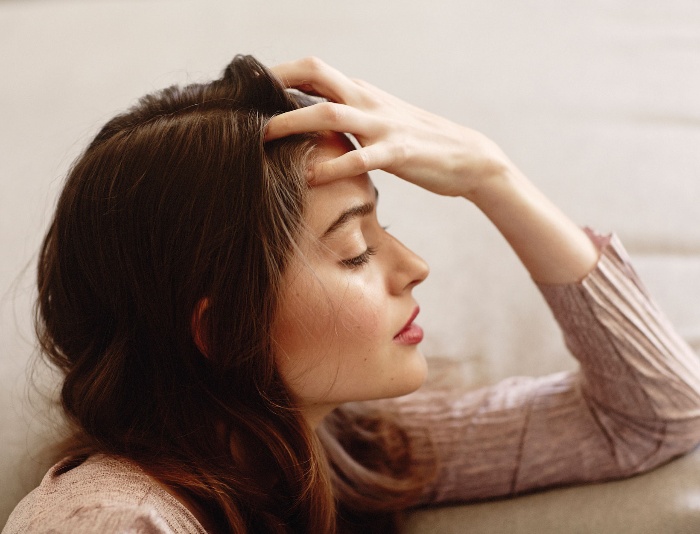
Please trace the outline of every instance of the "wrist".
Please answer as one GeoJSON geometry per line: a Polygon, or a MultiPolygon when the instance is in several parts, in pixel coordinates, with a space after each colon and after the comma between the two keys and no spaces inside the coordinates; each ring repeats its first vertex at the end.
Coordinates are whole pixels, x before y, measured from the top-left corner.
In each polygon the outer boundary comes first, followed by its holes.
{"type": "Polygon", "coordinates": [[[548,284],[571,283],[581,280],[596,264],[598,257],[598,250],[585,233],[542,194],[518,169],[511,165],[494,174],[475,188],[470,199],[496,227],[511,246],[535,281],[548,284]]]}
{"type": "Polygon", "coordinates": [[[508,199],[523,193],[528,187],[527,179],[511,162],[504,157],[491,160],[485,163],[480,177],[463,196],[483,211],[489,211],[491,206],[507,203],[508,199]]]}
{"type": "Polygon", "coordinates": [[[463,160],[461,164],[463,189],[460,195],[478,206],[482,202],[495,195],[499,194],[514,184],[516,177],[521,174],[500,147],[493,141],[482,133],[467,129],[466,146],[462,151],[463,160]]]}

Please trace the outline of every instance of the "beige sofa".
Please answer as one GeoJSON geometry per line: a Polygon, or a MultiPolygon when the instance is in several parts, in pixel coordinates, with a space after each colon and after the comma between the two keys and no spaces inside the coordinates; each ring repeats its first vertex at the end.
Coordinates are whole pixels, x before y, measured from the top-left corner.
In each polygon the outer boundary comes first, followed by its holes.
{"type": "MultiPolygon", "coordinates": [[[[234,52],[249,52],[270,63],[314,53],[352,75],[366,79],[414,103],[486,132],[501,144],[526,173],[580,223],[620,234],[648,286],[686,339],[700,350],[700,37],[700,7],[695,0],[635,1],[525,0],[437,2],[402,0],[330,2],[174,0],[81,2],[54,0],[0,2],[0,251],[0,472],[0,526],[21,496],[31,489],[46,466],[37,450],[47,442],[53,416],[28,384],[27,364],[33,352],[30,318],[33,258],[66,167],[102,122],[145,92],[173,83],[214,76],[234,52]]],[[[432,264],[431,279],[417,290],[425,332],[424,352],[456,361],[468,388],[515,374],[543,374],[573,367],[549,313],[522,268],[485,219],[463,201],[433,197],[378,172],[381,220],[432,264]]],[[[410,514],[405,529],[411,533],[593,533],[700,532],[700,453],[696,452],[646,475],[619,482],[557,490],[501,501],[417,511],[410,514]]]]}
{"type": "Polygon", "coordinates": [[[462,534],[467,533],[494,534],[695,534],[700,531],[700,493],[697,488],[700,477],[700,454],[696,452],[649,473],[622,481],[552,490],[545,492],[487,503],[446,507],[415,512],[407,517],[406,534],[462,534]]]}

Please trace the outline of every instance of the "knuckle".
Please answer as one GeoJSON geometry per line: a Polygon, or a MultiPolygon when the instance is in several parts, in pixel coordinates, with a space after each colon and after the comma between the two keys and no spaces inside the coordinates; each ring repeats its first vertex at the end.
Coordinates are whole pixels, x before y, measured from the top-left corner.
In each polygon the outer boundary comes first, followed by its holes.
{"type": "Polygon", "coordinates": [[[409,158],[410,149],[406,142],[399,142],[394,145],[392,151],[392,155],[393,163],[401,165],[406,163],[409,158]]]}
{"type": "Polygon", "coordinates": [[[354,151],[354,156],[352,162],[353,171],[355,171],[355,174],[361,174],[370,170],[370,162],[369,155],[366,150],[359,149],[354,151]]]}
{"type": "Polygon", "coordinates": [[[342,121],[345,113],[342,105],[337,104],[329,102],[325,102],[317,105],[321,108],[320,110],[324,119],[328,122],[332,124],[336,124],[342,121]]]}
{"type": "Polygon", "coordinates": [[[301,60],[303,65],[305,69],[312,73],[319,73],[325,70],[327,67],[326,63],[319,58],[315,56],[309,56],[301,60]]]}

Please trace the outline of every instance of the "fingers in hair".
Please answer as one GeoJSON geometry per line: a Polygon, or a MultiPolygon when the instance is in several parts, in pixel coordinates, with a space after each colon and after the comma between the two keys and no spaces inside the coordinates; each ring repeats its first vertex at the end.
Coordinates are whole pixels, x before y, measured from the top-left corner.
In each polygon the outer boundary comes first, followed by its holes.
{"type": "Polygon", "coordinates": [[[357,176],[373,170],[387,167],[391,165],[391,160],[387,151],[379,144],[360,148],[348,152],[336,158],[317,163],[310,171],[308,175],[308,180],[311,185],[320,185],[338,179],[357,176]]]}
{"type": "Polygon", "coordinates": [[[270,69],[274,72],[288,88],[294,88],[310,94],[321,96],[337,103],[353,104],[359,86],[342,73],[315,57],[309,57],[298,60],[281,64],[270,69]]]}
{"type": "Polygon", "coordinates": [[[352,107],[337,103],[325,102],[281,114],[274,117],[268,122],[264,139],[268,141],[294,134],[324,131],[332,131],[342,133],[349,133],[359,136],[369,135],[372,120],[363,112],[352,107]]]}

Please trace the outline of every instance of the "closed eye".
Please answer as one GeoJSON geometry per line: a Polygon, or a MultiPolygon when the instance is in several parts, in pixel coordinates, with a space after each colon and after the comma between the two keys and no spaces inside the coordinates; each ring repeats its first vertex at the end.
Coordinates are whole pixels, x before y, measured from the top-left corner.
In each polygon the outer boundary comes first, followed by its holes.
{"type": "Polygon", "coordinates": [[[353,269],[360,267],[368,263],[371,256],[376,254],[376,247],[369,246],[363,253],[355,257],[347,259],[341,261],[342,264],[347,267],[353,269]]]}

